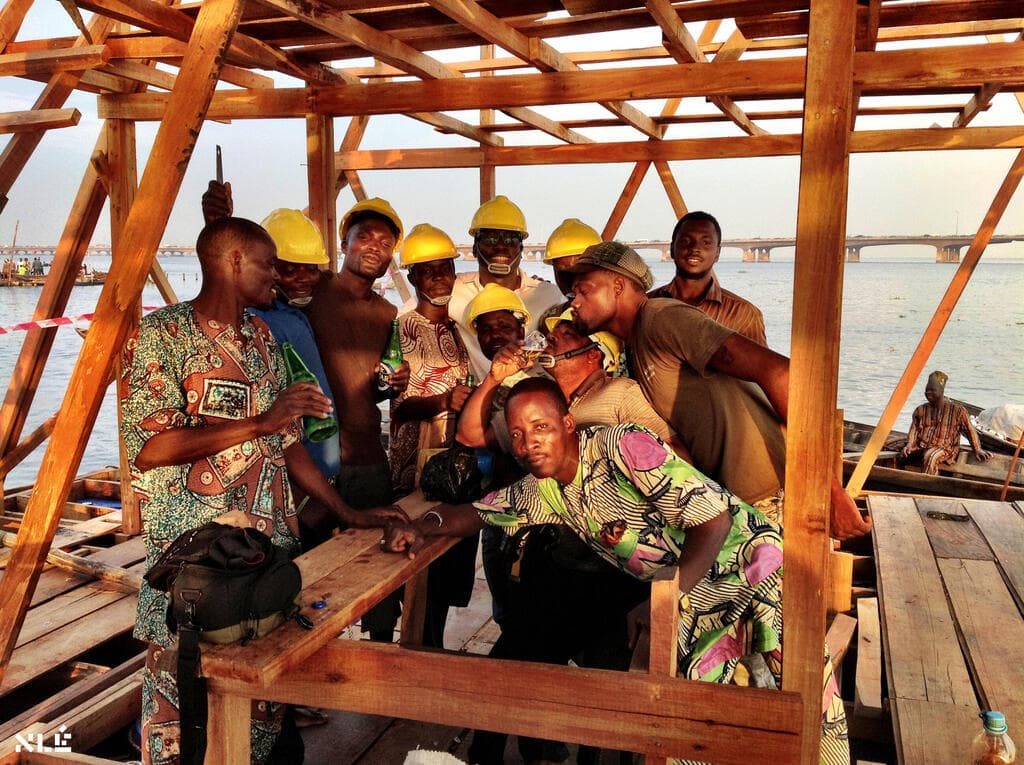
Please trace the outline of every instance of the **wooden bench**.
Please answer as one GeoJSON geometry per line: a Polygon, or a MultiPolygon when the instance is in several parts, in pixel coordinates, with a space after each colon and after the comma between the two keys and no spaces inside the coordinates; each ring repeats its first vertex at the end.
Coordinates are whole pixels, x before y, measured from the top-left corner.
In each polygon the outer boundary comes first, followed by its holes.
{"type": "Polygon", "coordinates": [[[1024,586],[1024,518],[1008,503],[965,500],[874,496],[868,500],[873,520],[885,669],[899,763],[939,765],[965,762],[972,737],[980,729],[977,716],[980,706],[1003,710],[1009,719],[1024,719],[1024,619],[1022,613],[1024,586]]]}

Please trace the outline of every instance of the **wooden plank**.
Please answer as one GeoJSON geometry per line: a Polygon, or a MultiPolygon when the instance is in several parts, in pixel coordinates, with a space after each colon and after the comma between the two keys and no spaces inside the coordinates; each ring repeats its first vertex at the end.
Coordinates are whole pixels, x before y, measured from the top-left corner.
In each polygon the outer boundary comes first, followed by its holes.
{"type": "Polygon", "coordinates": [[[992,202],[979,229],[950,282],[902,375],[847,485],[847,490],[856,495],[863,486],[875,459],[919,377],[984,251],[988,245],[994,231],[1024,175],[1024,149],[1016,156],[992,202]]]}
{"type": "Polygon", "coordinates": [[[1024,719],[1024,696],[1020,691],[1024,684],[1024,619],[1006,588],[997,565],[991,561],[945,559],[938,561],[944,584],[964,643],[966,656],[984,708],[1003,711],[1010,720],[1024,719]]]}
{"type": "Polygon", "coordinates": [[[857,601],[857,621],[858,625],[857,660],[855,676],[854,713],[857,717],[867,717],[878,718],[884,715],[882,680],[882,644],[879,617],[878,602],[876,598],[862,598],[857,601]]]}
{"type": "Polygon", "coordinates": [[[930,701],[901,698],[892,700],[891,708],[896,739],[898,762],[902,765],[962,765],[970,760],[969,754],[971,742],[980,728],[976,706],[966,706],[930,701]]]}
{"type": "Polygon", "coordinates": [[[969,513],[992,549],[1009,584],[1018,607],[1024,612],[1024,545],[1020,544],[1024,536],[1024,517],[1009,503],[971,501],[965,503],[969,513]]]}
{"type": "Polygon", "coordinates": [[[891,699],[911,699],[976,708],[976,698],[957,638],[953,620],[923,524],[912,500],[895,497],[869,497],[868,502],[874,525],[874,539],[879,578],[879,599],[885,647],[885,665],[891,699]]]}
{"type": "Polygon", "coordinates": [[[75,126],[80,122],[81,114],[77,109],[71,108],[69,109],[46,109],[34,111],[28,111],[8,112],[0,115],[0,135],[25,131],[42,130],[75,126]]]}
{"type": "MultiPolygon", "coordinates": [[[[794,762],[802,703],[795,694],[628,673],[499,660],[441,652],[408,650],[394,644],[341,640],[332,641],[311,660],[298,665],[265,690],[268,698],[295,703],[313,703],[352,711],[539,736],[555,740],[585,742],[611,748],[730,764],[749,765],[751,752],[757,752],[764,762],[794,762]],[[772,703],[772,731],[762,722],[766,703],[772,703]]],[[[246,693],[251,686],[226,679],[214,679],[210,688],[219,693],[246,693]]]]}
{"type": "MultiPolygon", "coordinates": [[[[90,581],[90,578],[80,574],[76,574],[50,567],[41,575],[33,596],[32,605],[36,606],[54,597],[90,581]]],[[[145,551],[142,537],[136,537],[128,541],[97,552],[89,557],[93,560],[115,566],[130,567],[145,559],[145,551]]]]}
{"type": "Polygon", "coordinates": [[[26,647],[13,652],[0,687],[0,694],[6,694],[65,662],[71,660],[104,641],[131,631],[134,626],[136,613],[136,597],[127,596],[79,620],[69,624],[45,636],[26,647]]]}
{"type": "MultiPolygon", "coordinates": [[[[92,582],[60,595],[29,611],[18,637],[16,648],[22,648],[31,642],[122,598],[131,596],[111,585],[99,582],[92,582]]],[[[145,563],[139,563],[129,569],[139,576],[145,571],[145,563]]]]}
{"type": "Polygon", "coordinates": [[[228,765],[234,763],[240,764],[250,762],[250,736],[244,734],[249,728],[251,709],[251,700],[245,697],[223,695],[211,690],[208,696],[207,748],[205,762],[228,765]]]}
{"type": "Polygon", "coordinates": [[[981,560],[994,560],[995,556],[980,531],[967,513],[964,503],[959,500],[935,499],[917,499],[916,504],[926,530],[936,558],[963,558],[981,560]],[[964,520],[954,520],[944,516],[962,517],[964,520]]]}
{"type": "Polygon", "coordinates": [[[785,586],[782,599],[785,618],[783,689],[799,692],[804,701],[800,762],[806,765],[818,764],[821,735],[821,663],[826,605],[822,596],[831,548],[828,525],[834,449],[832,424],[835,416],[838,376],[848,172],[855,23],[855,5],[848,3],[815,3],[810,10],[794,278],[794,295],[816,295],[814,300],[794,300],[789,375],[784,548],[785,586]],[[821,199],[831,200],[831,205],[821,205],[821,199]]]}
{"type": "Polygon", "coordinates": [[[827,612],[839,614],[849,611],[853,608],[852,596],[853,566],[854,556],[849,553],[833,550],[828,556],[828,569],[826,580],[825,600],[827,612]]]}
{"type": "Polygon", "coordinates": [[[842,662],[851,644],[858,625],[858,620],[844,613],[836,613],[826,633],[826,642],[829,648],[831,661],[837,677],[839,677],[842,662]]]}
{"type": "Polygon", "coordinates": [[[0,672],[5,670],[43,564],[45,550],[57,526],[59,515],[85,447],[84,434],[90,431],[103,397],[116,355],[122,348],[132,318],[125,312],[138,300],[206,114],[206,110],[217,81],[217,73],[241,13],[242,0],[208,0],[202,3],[165,118],[159,129],[138,194],[129,213],[122,242],[125,255],[120,267],[109,275],[97,304],[91,331],[87,334],[39,472],[39,482],[26,511],[25,522],[19,532],[21,541],[13,554],[0,586],[0,672]]]}
{"type": "Polygon", "coordinates": [[[651,584],[649,629],[650,633],[648,671],[653,675],[675,677],[678,669],[678,659],[680,580],[680,570],[677,565],[657,572],[651,584]]]}
{"type": "Polygon", "coordinates": [[[92,676],[76,682],[6,722],[0,728],[0,741],[10,738],[31,723],[57,721],[69,710],[91,699],[96,693],[142,668],[145,660],[145,652],[141,652],[134,657],[102,674],[92,676]]]}

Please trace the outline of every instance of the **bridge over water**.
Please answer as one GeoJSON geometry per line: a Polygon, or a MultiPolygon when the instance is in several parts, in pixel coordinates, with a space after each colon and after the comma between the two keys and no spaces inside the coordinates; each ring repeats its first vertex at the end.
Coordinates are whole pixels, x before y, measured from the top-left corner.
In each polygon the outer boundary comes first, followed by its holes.
{"type": "MultiPolygon", "coordinates": [[[[917,236],[853,236],[846,239],[846,262],[859,262],[862,248],[878,246],[923,245],[934,247],[936,251],[935,262],[940,263],[959,263],[962,250],[973,242],[973,236],[949,235],[921,235],[917,236]]],[[[728,239],[721,243],[724,249],[741,249],[743,262],[770,262],[772,249],[795,247],[795,238],[776,237],[772,238],[728,239]]],[[[57,245],[16,245],[9,247],[0,247],[0,254],[5,258],[53,257],[57,245]]],[[[661,240],[640,240],[626,243],[642,254],[656,250],[663,262],[670,259],[670,242],[661,240]]],[[[195,250],[193,245],[161,245],[157,254],[162,257],[195,256],[195,250]]],[[[528,260],[542,260],[545,248],[544,243],[524,243],[524,257],[528,260]]],[[[87,255],[107,258],[111,255],[111,245],[92,245],[87,250],[87,255]]],[[[993,236],[990,243],[997,244],[1024,241],[1024,234],[993,236]]],[[[456,247],[463,259],[472,259],[472,244],[463,244],[456,247]]]]}

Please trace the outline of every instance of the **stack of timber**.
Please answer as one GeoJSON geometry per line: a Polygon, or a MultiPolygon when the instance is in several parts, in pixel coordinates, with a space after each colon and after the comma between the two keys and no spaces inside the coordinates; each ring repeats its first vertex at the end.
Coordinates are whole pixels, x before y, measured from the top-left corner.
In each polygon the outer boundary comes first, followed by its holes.
{"type": "MultiPolygon", "coordinates": [[[[118,471],[108,468],[75,481],[33,596],[30,607],[0,688],[0,762],[17,762],[18,746],[67,742],[76,754],[86,752],[135,721],[140,712],[143,645],[129,636],[135,619],[137,592],[145,557],[141,537],[128,538],[122,533],[118,471]]],[[[31,492],[23,489],[3,497],[1,563],[5,568],[22,522],[22,514],[31,492]]]]}

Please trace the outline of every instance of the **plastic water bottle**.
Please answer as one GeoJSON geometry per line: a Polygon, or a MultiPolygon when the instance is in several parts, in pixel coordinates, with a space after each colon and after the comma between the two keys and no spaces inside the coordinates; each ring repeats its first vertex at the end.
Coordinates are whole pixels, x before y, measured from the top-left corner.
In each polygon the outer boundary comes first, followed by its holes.
{"type": "Polygon", "coordinates": [[[1017,762],[1015,746],[1013,742],[1007,734],[1007,725],[1003,713],[996,711],[982,711],[979,715],[984,723],[984,729],[974,740],[971,751],[971,765],[1013,765],[1017,762]]]}

